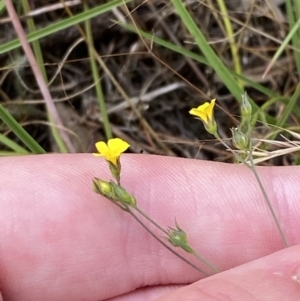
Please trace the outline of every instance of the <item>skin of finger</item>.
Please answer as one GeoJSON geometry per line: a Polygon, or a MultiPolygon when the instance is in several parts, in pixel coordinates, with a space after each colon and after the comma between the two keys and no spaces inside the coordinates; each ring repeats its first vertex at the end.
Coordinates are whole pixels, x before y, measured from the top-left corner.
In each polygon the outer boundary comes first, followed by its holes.
{"type": "Polygon", "coordinates": [[[171,292],[154,300],[159,301],[179,301],[183,300],[188,301],[196,300],[207,301],[216,301],[220,300],[241,301],[239,300],[248,301],[258,300],[269,301],[279,301],[283,300],[290,301],[298,301],[300,298],[300,278],[296,282],[294,277],[296,273],[300,276],[300,245],[287,248],[265,257],[199,281],[190,285],[171,292]]]}
{"type": "Polygon", "coordinates": [[[105,301],[142,301],[140,300],[147,301],[152,301],[157,298],[167,295],[169,292],[174,291],[182,287],[182,285],[163,285],[159,286],[154,286],[141,288],[127,294],[111,298],[105,301]]]}
{"type": "MultiPolygon", "coordinates": [[[[161,284],[185,284],[198,280],[201,276],[162,247],[127,214],[91,190],[91,181],[94,176],[109,180],[110,176],[106,162],[91,155],[46,155],[1,159],[2,186],[0,208],[0,284],[5,300],[100,300],[126,293],[140,287],[161,284]]],[[[222,270],[230,268],[266,255],[283,248],[283,244],[252,173],[245,167],[192,160],[140,155],[122,156],[122,185],[136,196],[140,207],[163,226],[174,226],[174,218],[186,230],[195,249],[222,270]]],[[[298,197],[300,189],[298,182],[300,171],[298,167],[283,168],[260,168],[259,173],[291,245],[299,243],[299,206],[298,197]]]]}

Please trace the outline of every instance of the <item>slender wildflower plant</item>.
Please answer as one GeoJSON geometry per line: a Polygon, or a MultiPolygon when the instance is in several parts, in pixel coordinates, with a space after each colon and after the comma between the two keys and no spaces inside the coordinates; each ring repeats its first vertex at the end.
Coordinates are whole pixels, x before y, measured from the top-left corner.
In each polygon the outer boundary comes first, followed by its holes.
{"type": "Polygon", "coordinates": [[[221,138],[218,133],[218,128],[214,116],[214,109],[216,100],[212,99],[210,102],[206,102],[198,107],[190,110],[189,113],[202,121],[205,129],[217,139],[220,143],[224,145],[226,149],[232,152],[236,159],[238,161],[244,164],[251,169],[255,177],[262,192],[264,198],[271,213],[285,246],[288,247],[289,245],[270,200],[266,192],[256,169],[253,158],[253,144],[251,139],[251,135],[253,127],[252,122],[252,107],[249,101],[246,93],[242,94],[241,113],[241,121],[238,127],[231,129],[232,135],[232,142],[234,146],[238,151],[238,152],[230,148],[221,138]]]}
{"type": "Polygon", "coordinates": [[[128,143],[123,140],[118,138],[111,139],[106,143],[102,141],[96,143],[96,148],[98,152],[93,155],[104,158],[108,163],[111,174],[117,183],[111,180],[107,181],[95,177],[93,180],[93,189],[96,193],[105,197],[119,207],[119,208],[128,213],[144,228],[157,240],[165,247],[175,255],[206,276],[212,274],[199,267],[181,255],[171,247],[171,246],[180,248],[186,252],[192,255],[203,263],[214,273],[218,273],[219,269],[199,254],[189,245],[186,232],[175,222],[176,228],[171,228],[165,229],[162,227],[139,208],[137,202],[136,198],[123,187],[120,185],[121,177],[121,165],[120,158],[121,154],[127,150],[130,146],[128,143]],[[163,240],[148,227],[147,226],[136,213],[140,214],[145,219],[151,223],[165,235],[165,240],[163,240]]]}
{"type": "MultiPolygon", "coordinates": [[[[123,187],[121,185],[121,166],[120,157],[130,146],[127,142],[119,138],[110,139],[107,143],[101,141],[96,143],[96,148],[98,152],[93,155],[104,158],[108,163],[111,174],[115,180],[106,181],[95,177],[93,180],[93,189],[96,193],[105,197],[124,211],[130,214],[145,230],[170,251],[191,266],[206,276],[212,273],[218,273],[219,269],[194,250],[188,242],[187,234],[178,224],[175,220],[175,227],[166,229],[162,227],[155,221],[139,208],[136,198],[123,187]],[[206,265],[211,271],[210,273],[196,265],[181,255],[171,247],[179,247],[187,253],[192,255],[206,265]],[[146,225],[142,218],[151,223],[165,235],[165,240],[161,239],[157,234],[146,225]]],[[[258,183],[270,211],[285,245],[289,245],[267,194],[256,170],[253,158],[253,147],[251,137],[253,127],[252,112],[252,108],[245,92],[242,96],[241,111],[241,123],[236,127],[231,129],[232,135],[232,143],[237,150],[234,150],[223,141],[218,133],[218,126],[214,116],[214,109],[216,100],[214,99],[190,110],[189,113],[202,121],[206,130],[211,134],[230,151],[234,154],[236,160],[246,165],[253,173],[258,183]]]]}

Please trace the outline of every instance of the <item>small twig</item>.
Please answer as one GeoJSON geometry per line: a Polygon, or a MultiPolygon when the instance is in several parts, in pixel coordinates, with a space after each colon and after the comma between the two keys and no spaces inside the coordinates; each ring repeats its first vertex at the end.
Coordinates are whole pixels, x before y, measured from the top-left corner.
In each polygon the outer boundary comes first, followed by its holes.
{"type": "MultiPolygon", "coordinates": [[[[73,6],[81,4],[83,2],[80,0],[72,0],[70,1],[65,1],[64,4],[58,3],[50,5],[36,9],[25,15],[21,16],[20,15],[20,19],[26,19],[31,17],[36,16],[47,13],[51,11],[62,9],[66,6],[73,6]]],[[[6,18],[0,19],[0,24],[3,24],[8,23],[12,20],[8,17],[6,18]]]]}

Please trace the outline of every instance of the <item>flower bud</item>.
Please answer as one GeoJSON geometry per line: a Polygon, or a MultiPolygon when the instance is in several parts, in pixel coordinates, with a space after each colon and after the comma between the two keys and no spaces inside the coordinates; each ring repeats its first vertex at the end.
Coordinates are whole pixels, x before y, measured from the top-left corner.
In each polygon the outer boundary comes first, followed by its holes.
{"type": "Polygon", "coordinates": [[[169,233],[168,237],[168,241],[175,247],[179,247],[189,253],[193,253],[194,252],[192,248],[188,245],[187,239],[187,235],[185,231],[180,228],[176,222],[176,229],[172,228],[169,228],[168,233],[169,233]]]}
{"type": "Polygon", "coordinates": [[[93,181],[93,190],[97,193],[110,199],[115,201],[116,198],[114,189],[110,182],[105,181],[98,178],[94,178],[93,181]]]}
{"type": "Polygon", "coordinates": [[[112,201],[121,203],[124,207],[122,208],[125,208],[129,206],[135,207],[136,205],[136,200],[134,196],[127,192],[124,188],[117,184],[112,181],[108,182],[100,179],[98,178],[94,178],[93,181],[93,190],[97,193],[111,200],[112,201]]]}
{"type": "Polygon", "coordinates": [[[233,128],[231,129],[232,133],[232,135],[233,141],[232,139],[233,144],[237,149],[244,150],[248,150],[249,146],[249,137],[244,134],[239,128],[233,128]]]}
{"type": "Polygon", "coordinates": [[[241,108],[241,113],[242,119],[246,119],[249,123],[252,115],[252,107],[247,95],[246,91],[243,95],[242,93],[242,102],[240,110],[241,108]]]}
{"type": "Polygon", "coordinates": [[[126,191],[124,188],[117,184],[111,181],[110,182],[110,183],[112,186],[116,197],[119,202],[126,206],[126,205],[134,207],[136,206],[136,200],[134,196],[126,191]]]}

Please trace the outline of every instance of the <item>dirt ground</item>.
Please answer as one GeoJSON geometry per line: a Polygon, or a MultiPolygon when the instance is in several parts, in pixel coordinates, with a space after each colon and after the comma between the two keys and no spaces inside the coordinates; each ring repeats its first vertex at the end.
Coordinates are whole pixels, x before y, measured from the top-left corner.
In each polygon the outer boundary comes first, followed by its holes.
{"type": "MultiPolygon", "coordinates": [[[[130,152],[140,152],[173,156],[232,162],[232,157],[204,129],[201,123],[188,114],[189,110],[212,98],[217,98],[216,118],[221,138],[228,139],[231,135],[230,128],[237,124],[239,109],[238,103],[231,95],[210,66],[198,62],[145,39],[140,36],[121,27],[117,22],[123,20],[159,37],[199,54],[199,50],[169,1],[133,1],[128,6],[130,15],[124,6],[91,19],[95,47],[107,67],[129,98],[130,102],[122,96],[107,74],[99,67],[101,82],[111,125],[114,136],[123,138],[131,144],[130,152]]],[[[40,39],[48,80],[53,79],[49,87],[64,125],[68,130],[77,152],[94,152],[94,142],[105,138],[101,116],[94,87],[87,46],[75,25],[40,39]]],[[[242,65],[243,75],[281,95],[292,95],[298,82],[291,50],[286,50],[266,77],[262,80],[262,74],[288,31],[284,6],[282,1],[232,1],[226,1],[239,49],[239,54],[242,65]]],[[[8,110],[48,152],[58,151],[50,132],[44,102],[23,51],[19,49],[0,55],[0,66],[5,67],[0,73],[0,100],[8,110]]],[[[185,1],[188,9],[218,55],[227,66],[232,68],[233,64],[229,44],[217,4],[208,1],[185,1]]],[[[63,8],[38,14],[34,19],[37,28],[42,28],[69,16],[63,8]]],[[[12,24],[5,20],[6,15],[5,11],[0,18],[0,45],[16,37],[12,24]]],[[[261,92],[247,85],[245,89],[258,106],[263,105],[269,98],[261,92]]],[[[56,3],[56,1],[32,1],[32,11],[56,3]]],[[[280,113],[281,104],[274,104],[268,113],[275,117],[280,113]]],[[[69,8],[74,15],[83,11],[82,3],[69,8]]],[[[14,137],[3,125],[0,131],[14,137]]],[[[100,1],[89,1],[90,8],[96,5],[100,1]]],[[[258,128],[253,135],[259,136],[263,134],[258,128]]],[[[283,160],[277,160],[274,164],[284,164],[283,160]]],[[[26,29],[26,19],[22,19],[22,23],[26,29]]]]}

